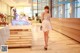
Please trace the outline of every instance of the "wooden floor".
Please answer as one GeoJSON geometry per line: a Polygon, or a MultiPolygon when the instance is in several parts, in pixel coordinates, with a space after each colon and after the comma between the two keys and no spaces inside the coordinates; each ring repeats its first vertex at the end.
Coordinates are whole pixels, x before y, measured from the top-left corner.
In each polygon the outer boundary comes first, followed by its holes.
{"type": "Polygon", "coordinates": [[[76,42],[73,40],[72,40],[69,38],[55,31],[50,31],[49,38],[48,46],[48,50],[46,51],[45,52],[43,48],[44,46],[44,41],[43,37],[44,39],[43,33],[41,30],[40,32],[39,25],[35,25],[37,24],[33,25],[32,32],[33,37],[32,48],[22,48],[10,49],[9,48],[8,53],[80,53],[80,43],[76,42]]]}

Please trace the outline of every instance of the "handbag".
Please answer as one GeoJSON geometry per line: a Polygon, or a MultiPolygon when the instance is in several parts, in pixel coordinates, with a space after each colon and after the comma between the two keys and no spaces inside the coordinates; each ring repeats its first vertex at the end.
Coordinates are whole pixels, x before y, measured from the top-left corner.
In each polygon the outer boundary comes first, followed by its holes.
{"type": "Polygon", "coordinates": [[[42,26],[40,26],[40,30],[42,30],[42,26]]]}
{"type": "Polygon", "coordinates": [[[39,23],[42,23],[41,19],[39,19],[39,23]]]}

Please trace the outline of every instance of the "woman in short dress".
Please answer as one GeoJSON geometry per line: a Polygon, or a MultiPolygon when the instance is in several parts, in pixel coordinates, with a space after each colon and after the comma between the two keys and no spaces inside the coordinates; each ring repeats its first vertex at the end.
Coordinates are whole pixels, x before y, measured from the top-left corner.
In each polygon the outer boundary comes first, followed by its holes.
{"type": "Polygon", "coordinates": [[[43,11],[41,19],[42,21],[42,29],[44,33],[44,40],[45,44],[44,49],[47,50],[48,42],[48,38],[49,30],[51,30],[52,29],[50,21],[51,15],[50,17],[49,8],[50,7],[46,6],[44,8],[44,13],[43,11]]]}

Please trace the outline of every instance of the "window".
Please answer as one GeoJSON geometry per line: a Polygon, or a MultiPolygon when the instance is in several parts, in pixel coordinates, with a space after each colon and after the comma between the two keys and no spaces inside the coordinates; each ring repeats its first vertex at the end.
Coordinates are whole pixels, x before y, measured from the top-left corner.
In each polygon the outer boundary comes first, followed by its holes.
{"type": "Polygon", "coordinates": [[[78,1],[74,1],[76,2],[75,7],[75,14],[76,18],[80,18],[80,0],[76,0],[78,1]]]}
{"type": "Polygon", "coordinates": [[[70,18],[70,10],[71,12],[70,7],[70,3],[66,3],[68,4],[65,4],[65,16],[66,18],[70,18]]]}
{"type": "Polygon", "coordinates": [[[33,5],[34,10],[33,8],[33,11],[35,13],[41,14],[43,11],[45,6],[48,5],[49,5],[49,0],[34,0],[32,1],[36,3],[36,4],[35,8],[33,5]],[[37,4],[37,2],[38,2],[38,3],[37,4]]]}
{"type": "Polygon", "coordinates": [[[80,18],[80,8],[78,8],[77,11],[77,18],[80,18]]]}
{"type": "Polygon", "coordinates": [[[77,18],[80,18],[80,0],[78,0],[77,12],[77,18]]]}
{"type": "Polygon", "coordinates": [[[78,0],[78,6],[80,6],[80,0],[78,0]]]}
{"type": "Polygon", "coordinates": [[[55,17],[56,19],[57,15],[57,8],[55,6],[53,13],[53,17],[55,17]]]}
{"type": "Polygon", "coordinates": [[[59,6],[59,18],[63,17],[62,16],[62,8],[63,7],[59,6]]]}

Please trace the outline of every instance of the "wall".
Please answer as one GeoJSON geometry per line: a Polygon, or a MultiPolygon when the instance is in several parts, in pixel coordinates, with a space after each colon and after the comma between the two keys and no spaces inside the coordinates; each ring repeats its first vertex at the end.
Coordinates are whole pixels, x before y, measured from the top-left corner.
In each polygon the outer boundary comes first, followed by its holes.
{"type": "Polygon", "coordinates": [[[52,17],[51,22],[53,29],[71,38],[80,42],[80,19],[78,18],[53,18],[52,17]]]}
{"type": "Polygon", "coordinates": [[[5,3],[1,1],[0,2],[0,12],[6,14],[10,14],[10,6],[5,3]]]}

